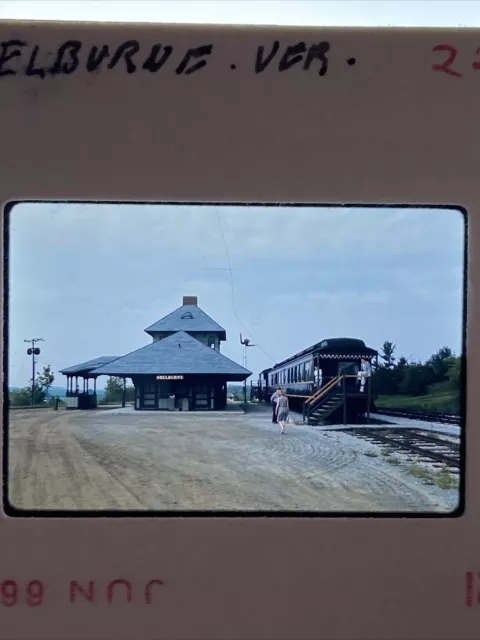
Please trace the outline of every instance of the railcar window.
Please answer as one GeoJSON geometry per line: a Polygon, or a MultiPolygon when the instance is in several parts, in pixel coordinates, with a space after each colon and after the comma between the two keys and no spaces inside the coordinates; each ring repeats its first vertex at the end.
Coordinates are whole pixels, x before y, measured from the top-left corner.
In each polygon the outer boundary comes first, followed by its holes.
{"type": "Polygon", "coordinates": [[[4,445],[9,457],[3,471],[10,515],[40,514],[48,517],[76,512],[93,516],[136,514],[177,516],[200,512],[205,515],[255,513],[300,515],[457,515],[461,512],[464,465],[464,354],[466,246],[466,213],[455,207],[395,206],[309,206],[27,202],[10,205],[6,213],[6,247],[8,351],[4,378],[9,383],[4,445]],[[270,400],[279,384],[289,400],[277,406],[270,400]]]}

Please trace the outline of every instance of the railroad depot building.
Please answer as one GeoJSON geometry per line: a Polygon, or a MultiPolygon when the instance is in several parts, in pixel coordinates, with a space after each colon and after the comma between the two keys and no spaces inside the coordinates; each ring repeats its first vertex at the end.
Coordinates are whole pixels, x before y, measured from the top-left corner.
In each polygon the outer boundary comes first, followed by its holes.
{"type": "Polygon", "coordinates": [[[122,357],[104,356],[59,371],[67,377],[67,409],[91,409],[97,407],[97,378],[101,376],[115,376],[123,379],[125,389],[127,378],[132,380],[135,390],[135,409],[140,410],[223,410],[227,403],[227,382],[245,381],[252,373],[220,353],[220,343],[226,341],[226,331],[200,308],[196,297],[184,297],[182,306],[144,330],[152,339],[151,343],[122,357]]]}

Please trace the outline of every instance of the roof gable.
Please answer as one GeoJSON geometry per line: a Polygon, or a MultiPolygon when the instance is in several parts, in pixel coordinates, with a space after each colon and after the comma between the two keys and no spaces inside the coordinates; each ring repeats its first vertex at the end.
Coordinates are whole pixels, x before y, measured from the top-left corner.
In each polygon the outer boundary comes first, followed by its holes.
{"type": "Polygon", "coordinates": [[[145,346],[110,363],[95,370],[96,375],[130,376],[137,375],[186,374],[213,374],[224,375],[233,380],[244,380],[252,373],[217,351],[203,344],[182,330],[164,339],[145,346]]]}
{"type": "Polygon", "coordinates": [[[145,329],[145,333],[152,334],[159,332],[177,332],[181,331],[188,332],[203,332],[208,333],[221,334],[220,339],[226,340],[226,330],[216,322],[201,309],[196,305],[183,305],[177,309],[145,329]]]}

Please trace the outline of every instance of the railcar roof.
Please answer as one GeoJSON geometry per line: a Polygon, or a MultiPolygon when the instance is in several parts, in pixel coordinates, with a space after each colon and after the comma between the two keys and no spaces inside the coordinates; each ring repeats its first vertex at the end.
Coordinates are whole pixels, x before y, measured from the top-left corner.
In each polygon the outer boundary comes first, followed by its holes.
{"type": "Polygon", "coordinates": [[[353,355],[358,357],[365,356],[377,356],[379,352],[372,348],[366,346],[364,341],[356,338],[331,338],[323,340],[296,354],[276,364],[275,369],[285,365],[307,355],[316,353],[327,358],[337,355],[344,356],[353,355]]]}

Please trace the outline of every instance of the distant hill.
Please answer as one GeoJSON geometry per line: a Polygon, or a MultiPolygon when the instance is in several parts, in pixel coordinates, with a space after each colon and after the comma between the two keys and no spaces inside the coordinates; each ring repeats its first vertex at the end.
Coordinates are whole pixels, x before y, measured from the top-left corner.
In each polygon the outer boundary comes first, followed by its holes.
{"type": "MultiPolygon", "coordinates": [[[[52,397],[57,396],[60,398],[65,398],[67,390],[62,387],[52,386],[49,391],[49,396],[52,397]]],[[[100,399],[104,394],[104,389],[97,389],[97,395],[100,399]]],[[[17,390],[21,387],[9,387],[9,391],[13,391],[17,390]]]]}
{"type": "Polygon", "coordinates": [[[49,391],[49,395],[51,396],[55,396],[62,397],[60,398],[66,397],[66,392],[67,392],[66,388],[60,387],[52,386],[49,391]]]}
{"type": "MultiPolygon", "coordinates": [[[[244,388],[244,385],[242,384],[235,384],[227,383],[227,389],[228,391],[233,393],[238,392],[242,392],[244,388]]],[[[247,386],[249,386],[248,383],[247,386]]]]}

